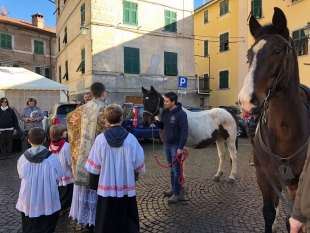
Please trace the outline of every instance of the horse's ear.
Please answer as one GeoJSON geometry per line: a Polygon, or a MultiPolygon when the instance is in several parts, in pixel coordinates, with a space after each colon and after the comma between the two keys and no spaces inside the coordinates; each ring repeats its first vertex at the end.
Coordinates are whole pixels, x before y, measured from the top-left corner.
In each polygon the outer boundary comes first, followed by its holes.
{"type": "Polygon", "coordinates": [[[262,26],[260,24],[252,14],[249,21],[249,26],[251,34],[254,38],[255,38],[255,37],[257,30],[261,28],[262,26]]]}
{"type": "Polygon", "coordinates": [[[142,85],[142,93],[145,94],[147,93],[147,91],[142,85]]]}
{"type": "Polygon", "coordinates": [[[151,93],[156,93],[156,91],[152,85],[151,88],[151,93]]]}
{"type": "Polygon", "coordinates": [[[273,25],[277,30],[280,33],[287,37],[289,37],[289,31],[287,27],[287,22],[286,17],[282,10],[280,8],[274,7],[274,13],[272,21],[273,25]]]}

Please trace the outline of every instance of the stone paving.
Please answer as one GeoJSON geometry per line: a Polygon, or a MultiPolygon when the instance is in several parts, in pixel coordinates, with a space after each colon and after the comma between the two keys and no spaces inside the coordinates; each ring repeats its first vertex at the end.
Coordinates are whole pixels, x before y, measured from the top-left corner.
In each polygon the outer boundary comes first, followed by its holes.
{"type": "MultiPolygon", "coordinates": [[[[168,204],[167,197],[163,197],[162,192],[169,188],[169,171],[158,166],[154,158],[154,153],[162,164],[166,164],[163,152],[162,144],[155,140],[154,147],[152,140],[141,141],[145,154],[147,172],[141,175],[137,185],[137,195],[140,223],[140,232],[168,233],[181,232],[204,232],[235,233],[248,232],[264,232],[264,223],[262,215],[262,198],[256,182],[255,168],[248,165],[251,152],[251,146],[248,139],[242,137],[239,141],[238,164],[238,172],[235,184],[228,184],[226,180],[230,172],[230,163],[227,151],[223,178],[218,182],[211,181],[218,168],[218,160],[216,146],[214,145],[202,150],[189,149],[189,156],[186,162],[185,171],[185,178],[186,182],[183,189],[183,200],[176,204],[168,204]]],[[[21,153],[15,153],[12,159],[0,161],[0,232],[10,233],[21,232],[21,220],[20,213],[15,209],[20,183],[16,168],[16,162],[21,153]]],[[[56,232],[89,232],[86,228],[71,220],[67,215],[60,216],[56,232]]],[[[285,214],[281,205],[277,226],[277,232],[285,232],[285,214]]],[[[26,144],[24,140],[24,149],[26,149],[26,144]]]]}

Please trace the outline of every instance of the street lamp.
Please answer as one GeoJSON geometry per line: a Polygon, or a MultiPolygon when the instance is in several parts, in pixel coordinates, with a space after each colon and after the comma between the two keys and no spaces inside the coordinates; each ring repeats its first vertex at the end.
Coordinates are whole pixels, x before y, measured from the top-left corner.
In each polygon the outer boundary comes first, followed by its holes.
{"type": "Polygon", "coordinates": [[[82,36],[86,36],[87,33],[89,28],[86,26],[85,22],[81,25],[80,30],[80,32],[82,36]]]}
{"type": "Polygon", "coordinates": [[[303,29],[304,32],[307,37],[309,37],[310,35],[310,22],[307,23],[307,24],[303,29]]]}

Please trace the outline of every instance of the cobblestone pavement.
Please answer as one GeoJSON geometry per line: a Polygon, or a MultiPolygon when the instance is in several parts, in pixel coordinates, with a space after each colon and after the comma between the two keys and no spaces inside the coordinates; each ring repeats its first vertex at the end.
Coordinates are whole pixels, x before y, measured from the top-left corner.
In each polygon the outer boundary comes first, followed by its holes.
{"type": "MultiPolygon", "coordinates": [[[[154,158],[155,154],[162,164],[166,164],[161,143],[156,140],[153,147],[153,140],[141,141],[145,154],[147,172],[141,175],[137,185],[137,196],[140,221],[140,232],[168,233],[179,232],[214,232],[229,233],[234,232],[238,233],[245,232],[264,232],[264,223],[262,215],[262,198],[256,182],[255,168],[248,165],[251,152],[251,146],[247,138],[240,138],[239,142],[237,179],[235,184],[228,184],[226,180],[230,172],[230,163],[227,151],[223,178],[218,182],[211,181],[218,168],[218,158],[215,144],[203,150],[189,149],[189,156],[186,162],[185,171],[185,184],[183,190],[183,201],[173,205],[168,204],[167,197],[163,197],[162,193],[169,188],[169,171],[158,166],[154,158]]],[[[15,209],[20,183],[16,168],[16,162],[21,153],[15,153],[12,159],[0,161],[0,232],[10,233],[21,232],[21,220],[20,213],[15,209]]],[[[67,214],[60,217],[57,228],[57,232],[89,232],[86,228],[71,220],[67,214]]],[[[277,232],[285,232],[285,213],[281,205],[277,226],[277,232]]],[[[25,141],[23,150],[27,148],[25,141]]]]}

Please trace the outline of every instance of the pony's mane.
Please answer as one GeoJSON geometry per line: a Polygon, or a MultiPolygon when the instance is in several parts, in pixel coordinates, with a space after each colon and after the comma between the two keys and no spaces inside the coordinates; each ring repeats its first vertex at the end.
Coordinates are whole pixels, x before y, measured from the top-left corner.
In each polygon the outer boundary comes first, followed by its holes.
{"type": "Polygon", "coordinates": [[[257,30],[254,38],[256,39],[260,37],[261,36],[266,35],[270,35],[279,34],[281,35],[288,40],[289,40],[289,36],[288,38],[289,33],[289,29],[286,29],[285,32],[286,33],[280,32],[273,26],[275,25],[270,24],[263,26],[257,30]]]}

